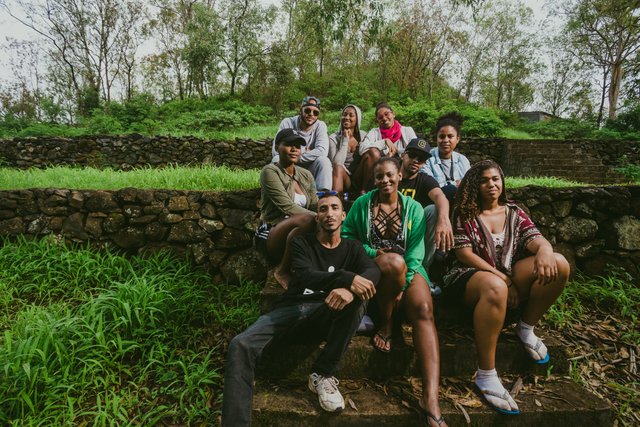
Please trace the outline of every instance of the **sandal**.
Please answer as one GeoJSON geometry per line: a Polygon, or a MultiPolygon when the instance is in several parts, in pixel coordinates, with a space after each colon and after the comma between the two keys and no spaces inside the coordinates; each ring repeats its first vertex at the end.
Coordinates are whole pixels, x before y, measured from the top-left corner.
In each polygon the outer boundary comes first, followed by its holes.
{"type": "Polygon", "coordinates": [[[391,335],[387,336],[384,335],[379,332],[378,332],[372,337],[371,342],[372,346],[377,350],[383,353],[389,353],[391,350],[392,337],[391,335]],[[377,346],[375,338],[377,337],[383,342],[383,346],[377,346]],[[387,350],[387,346],[388,344],[388,348],[387,350]]]}
{"type": "Polygon", "coordinates": [[[419,411],[421,419],[422,424],[428,425],[429,427],[430,423],[429,419],[433,420],[438,426],[444,425],[445,421],[445,420],[443,416],[441,414],[440,418],[436,418],[431,412],[425,409],[419,404],[418,405],[419,411]]]}
{"type": "Polygon", "coordinates": [[[507,410],[498,407],[491,403],[491,401],[487,399],[487,396],[490,396],[498,398],[507,402],[510,400],[514,401],[513,400],[506,388],[503,393],[498,392],[490,390],[482,390],[478,389],[485,400],[492,408],[501,413],[506,414],[512,415],[516,415],[520,414],[520,409],[511,410],[507,410]]]}
{"type": "Polygon", "coordinates": [[[548,351],[545,357],[537,360],[535,356],[540,357],[540,347],[544,347],[544,343],[538,338],[535,345],[532,345],[526,342],[523,343],[525,350],[535,364],[545,364],[549,362],[550,358],[548,351]]]}

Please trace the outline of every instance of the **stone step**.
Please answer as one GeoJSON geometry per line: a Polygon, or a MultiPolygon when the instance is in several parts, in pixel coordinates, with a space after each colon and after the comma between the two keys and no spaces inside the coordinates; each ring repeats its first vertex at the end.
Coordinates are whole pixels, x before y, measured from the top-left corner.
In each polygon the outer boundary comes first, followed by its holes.
{"type": "MultiPolygon", "coordinates": [[[[391,353],[382,353],[372,347],[369,336],[358,336],[354,337],[341,362],[340,377],[351,379],[364,378],[385,379],[397,376],[405,376],[420,375],[420,370],[411,340],[410,327],[404,326],[404,343],[394,339],[391,353]]],[[[540,335],[548,349],[551,360],[545,365],[536,364],[530,360],[518,338],[509,330],[505,330],[501,335],[497,350],[496,367],[499,373],[512,373],[546,375],[549,371],[555,374],[567,373],[569,365],[565,348],[559,340],[540,331],[540,335]]],[[[314,361],[324,345],[307,343],[283,344],[265,351],[258,368],[258,377],[272,379],[285,378],[302,380],[307,376],[314,361]]],[[[441,376],[453,377],[457,376],[464,377],[474,375],[478,365],[475,346],[470,330],[459,331],[459,329],[439,327],[440,362],[441,376]]]]}
{"type": "MultiPolygon", "coordinates": [[[[328,414],[320,408],[316,395],[307,389],[306,382],[273,385],[267,384],[258,384],[253,402],[253,426],[316,426],[320,427],[357,426],[374,426],[387,425],[397,427],[422,425],[416,407],[416,399],[408,392],[396,393],[395,387],[390,387],[386,384],[376,384],[367,380],[351,381],[342,381],[339,386],[345,399],[346,409],[339,414],[328,414]]],[[[580,426],[603,427],[612,425],[611,409],[607,403],[565,378],[556,378],[538,381],[536,385],[528,383],[515,399],[521,411],[521,415],[503,415],[492,409],[472,391],[474,385],[469,381],[462,385],[457,381],[454,387],[449,387],[447,378],[443,378],[441,388],[441,410],[449,426],[483,426],[554,427],[580,426]],[[462,410],[461,406],[469,418],[468,422],[462,410]]],[[[411,383],[420,383],[414,379],[406,379],[406,389],[411,389],[411,383]]]]}

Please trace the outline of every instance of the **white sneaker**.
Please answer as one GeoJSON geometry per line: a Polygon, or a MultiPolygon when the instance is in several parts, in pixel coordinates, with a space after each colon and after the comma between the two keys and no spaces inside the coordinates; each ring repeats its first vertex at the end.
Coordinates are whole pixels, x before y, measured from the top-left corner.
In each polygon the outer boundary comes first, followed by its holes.
{"type": "Polygon", "coordinates": [[[310,390],[318,395],[319,401],[321,406],[325,411],[332,412],[339,412],[343,410],[345,406],[344,400],[337,387],[339,381],[334,377],[324,377],[316,373],[309,374],[308,386],[310,390]]]}

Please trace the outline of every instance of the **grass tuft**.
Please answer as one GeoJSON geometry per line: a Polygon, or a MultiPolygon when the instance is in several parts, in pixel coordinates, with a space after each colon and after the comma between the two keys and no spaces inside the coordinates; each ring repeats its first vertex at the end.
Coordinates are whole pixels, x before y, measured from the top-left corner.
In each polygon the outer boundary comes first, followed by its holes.
{"type": "Polygon", "coordinates": [[[217,420],[225,342],[257,317],[258,285],[251,283],[235,286],[211,283],[209,276],[165,252],[152,255],[148,258],[125,258],[109,251],[95,252],[82,245],[68,248],[52,239],[33,241],[22,239],[15,243],[5,241],[0,250],[0,404],[0,423],[37,425],[116,424],[215,424],[217,420]]]}

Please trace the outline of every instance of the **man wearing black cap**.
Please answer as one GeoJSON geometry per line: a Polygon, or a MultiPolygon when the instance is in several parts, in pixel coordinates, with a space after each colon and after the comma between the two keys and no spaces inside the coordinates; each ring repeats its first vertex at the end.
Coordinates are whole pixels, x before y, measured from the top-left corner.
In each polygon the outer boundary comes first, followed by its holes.
{"type": "Polygon", "coordinates": [[[416,200],[424,207],[426,225],[425,242],[425,257],[423,265],[427,271],[432,261],[436,249],[447,251],[453,246],[453,235],[451,223],[449,217],[449,202],[435,179],[427,174],[419,172],[427,160],[431,156],[429,143],[421,138],[415,138],[410,141],[401,157],[402,163],[402,179],[399,185],[399,192],[416,200]]]}
{"type": "MultiPolygon", "coordinates": [[[[300,160],[299,165],[310,171],[313,175],[316,183],[316,187],[320,189],[332,189],[332,167],[331,162],[328,157],[329,143],[328,133],[326,124],[318,118],[320,114],[320,100],[312,96],[306,96],[302,102],[299,115],[283,119],[281,122],[278,130],[287,129],[292,129],[297,130],[302,137],[306,140],[306,146],[302,147],[302,154],[300,160]]],[[[278,162],[278,155],[274,142],[272,148],[273,162],[278,162]]]]}

